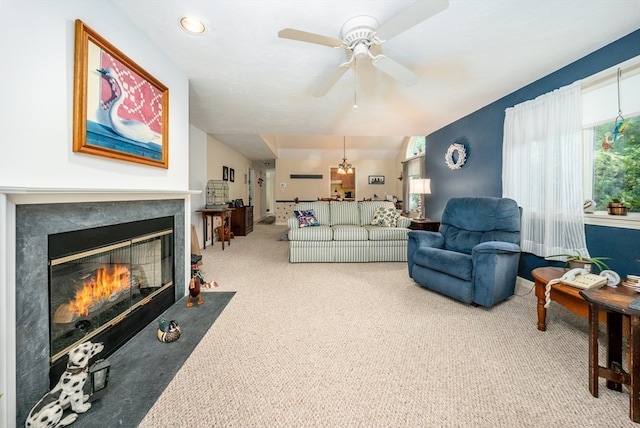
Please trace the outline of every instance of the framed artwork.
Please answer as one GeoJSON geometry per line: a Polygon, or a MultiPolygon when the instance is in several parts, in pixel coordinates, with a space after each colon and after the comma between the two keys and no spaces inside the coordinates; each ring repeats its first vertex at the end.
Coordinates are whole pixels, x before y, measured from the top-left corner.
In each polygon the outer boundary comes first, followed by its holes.
{"type": "Polygon", "coordinates": [[[229,171],[229,181],[231,182],[235,182],[235,172],[233,168],[232,167],[229,171]]]}
{"type": "Polygon", "coordinates": [[[74,94],[73,115],[74,119],[73,144],[73,151],[164,168],[168,168],[168,105],[169,89],[144,70],[132,60],[86,25],[80,20],[76,20],[75,27],[74,94]]]}
{"type": "Polygon", "coordinates": [[[222,177],[223,181],[229,181],[229,168],[227,166],[223,166],[223,172],[222,177]]]}
{"type": "Polygon", "coordinates": [[[385,184],[385,176],[381,175],[369,175],[368,178],[368,184],[378,184],[382,185],[385,184]]]}

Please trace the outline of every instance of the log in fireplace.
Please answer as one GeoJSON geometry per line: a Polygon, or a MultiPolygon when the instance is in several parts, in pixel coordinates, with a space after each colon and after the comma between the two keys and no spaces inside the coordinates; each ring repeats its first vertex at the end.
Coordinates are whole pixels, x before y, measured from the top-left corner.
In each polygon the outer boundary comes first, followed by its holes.
{"type": "Polygon", "coordinates": [[[174,217],[158,218],[48,235],[49,281],[49,301],[50,371],[50,385],[55,385],[65,368],[67,354],[71,348],[84,341],[104,342],[105,347],[100,356],[105,357],[112,353],[175,302],[174,277],[174,217]]]}

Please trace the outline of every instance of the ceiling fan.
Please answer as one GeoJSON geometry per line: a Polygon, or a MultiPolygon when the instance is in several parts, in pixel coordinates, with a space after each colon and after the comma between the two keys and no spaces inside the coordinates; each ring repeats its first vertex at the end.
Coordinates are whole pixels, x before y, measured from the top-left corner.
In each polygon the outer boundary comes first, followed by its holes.
{"type": "Polygon", "coordinates": [[[278,32],[278,37],[345,49],[348,60],[340,65],[312,94],[317,97],[322,97],[331,89],[348,69],[355,65],[357,59],[370,58],[374,66],[395,79],[408,86],[415,84],[419,80],[419,76],[404,66],[380,53],[375,56],[371,49],[383,44],[390,39],[444,10],[448,7],[448,0],[420,0],[403,10],[381,26],[375,18],[363,15],[354,17],[345,22],[341,30],[341,39],[331,37],[289,28],[284,29],[278,32]]]}

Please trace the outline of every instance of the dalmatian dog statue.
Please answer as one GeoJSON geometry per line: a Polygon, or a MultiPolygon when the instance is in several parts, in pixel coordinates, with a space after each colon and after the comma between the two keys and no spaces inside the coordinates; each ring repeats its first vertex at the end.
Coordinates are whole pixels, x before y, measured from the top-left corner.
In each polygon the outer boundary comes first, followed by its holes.
{"type": "Polygon", "coordinates": [[[69,358],[66,369],[56,386],[50,391],[33,407],[26,420],[25,428],[42,428],[46,427],[55,428],[67,426],[74,422],[77,418],[79,413],[83,413],[89,410],[91,404],[87,402],[89,396],[84,394],[83,389],[88,377],[89,362],[91,358],[100,353],[104,347],[102,343],[85,342],[73,348],[68,354],[69,358]],[[72,412],[62,419],[63,413],[66,408],[71,408],[72,412]]]}

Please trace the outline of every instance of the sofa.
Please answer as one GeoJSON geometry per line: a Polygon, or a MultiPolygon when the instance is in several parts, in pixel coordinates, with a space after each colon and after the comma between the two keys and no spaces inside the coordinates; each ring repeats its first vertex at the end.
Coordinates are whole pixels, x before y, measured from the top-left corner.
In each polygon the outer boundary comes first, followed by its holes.
{"type": "Polygon", "coordinates": [[[420,285],[463,302],[488,307],[492,306],[508,298],[514,294],[520,256],[520,209],[514,200],[506,198],[484,197],[468,197],[466,198],[453,198],[448,201],[443,212],[439,232],[413,231],[409,232],[408,253],[407,258],[409,276],[420,285]]]}
{"type": "Polygon", "coordinates": [[[389,201],[314,201],[310,202],[301,202],[293,206],[292,216],[288,219],[289,263],[309,262],[359,262],[406,261],[409,226],[412,222],[409,218],[401,216],[394,203],[389,201]]]}

